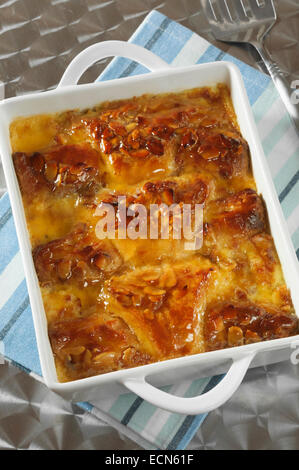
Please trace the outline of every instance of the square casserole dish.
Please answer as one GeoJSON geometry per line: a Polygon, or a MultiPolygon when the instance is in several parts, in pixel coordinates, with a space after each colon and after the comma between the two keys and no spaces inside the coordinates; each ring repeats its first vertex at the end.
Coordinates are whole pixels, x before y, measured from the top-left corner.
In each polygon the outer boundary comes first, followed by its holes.
{"type": "Polygon", "coordinates": [[[101,102],[128,98],[149,93],[153,94],[182,91],[188,89],[224,83],[228,86],[241,132],[249,145],[254,176],[258,191],[266,203],[271,231],[281,264],[287,286],[290,290],[295,311],[299,314],[299,266],[286,224],[259,138],[242,78],[238,68],[230,62],[221,62],[177,68],[172,68],[157,56],[139,46],[119,41],[108,41],[91,46],[81,53],[72,61],[55,90],[8,99],[0,102],[0,150],[25,271],[32,311],[43,378],[48,387],[68,399],[79,400],[98,400],[125,387],[151,403],[168,411],[185,414],[196,414],[208,412],[220,406],[230,398],[242,381],[248,368],[281,361],[290,357],[294,345],[299,344],[299,335],[295,336],[173,359],[130,369],[121,370],[65,383],[58,382],[54,360],[47,329],[47,322],[39,285],[33,261],[20,190],[13,163],[9,132],[10,123],[16,118],[46,113],[55,113],[76,108],[89,108],[101,102]],[[151,70],[149,74],[84,85],[75,85],[82,73],[96,61],[108,56],[123,56],[137,61],[151,70]],[[225,376],[218,385],[203,395],[191,398],[176,397],[160,390],[157,386],[200,377],[209,376],[225,372],[225,376]]]}

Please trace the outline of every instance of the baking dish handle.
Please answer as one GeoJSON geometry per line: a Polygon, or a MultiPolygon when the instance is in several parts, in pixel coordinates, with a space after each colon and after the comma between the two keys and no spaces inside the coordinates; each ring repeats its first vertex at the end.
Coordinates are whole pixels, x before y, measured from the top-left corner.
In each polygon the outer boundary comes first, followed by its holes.
{"type": "Polygon", "coordinates": [[[233,363],[223,379],[211,390],[199,396],[190,398],[178,397],[165,392],[153,386],[147,382],[145,376],[125,379],[122,382],[130,391],[135,393],[142,398],[152,404],[167,411],[177,413],[189,415],[196,415],[209,412],[219,407],[229,400],[241,383],[250,365],[255,353],[243,355],[238,359],[233,361],[233,363]]]}
{"type": "Polygon", "coordinates": [[[92,65],[101,59],[113,56],[119,56],[128,58],[136,61],[152,71],[164,70],[170,67],[165,61],[150,51],[142,47],[129,42],[112,40],[113,41],[104,41],[90,46],[77,55],[68,66],[62,77],[58,86],[59,87],[77,84],[78,81],[82,74],[92,65]]]}

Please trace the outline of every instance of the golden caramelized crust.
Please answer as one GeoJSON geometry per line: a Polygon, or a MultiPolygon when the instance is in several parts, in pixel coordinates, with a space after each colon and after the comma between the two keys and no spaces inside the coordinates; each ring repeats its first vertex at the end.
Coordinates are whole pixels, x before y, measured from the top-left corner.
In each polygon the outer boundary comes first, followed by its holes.
{"type": "Polygon", "coordinates": [[[33,251],[33,257],[38,277],[42,285],[64,282],[78,283],[83,287],[99,283],[103,278],[108,276],[119,270],[122,264],[122,259],[117,251],[109,240],[104,240],[100,241],[90,232],[85,224],[81,224],[65,237],[36,247],[33,251]]]}
{"type": "Polygon", "coordinates": [[[208,170],[217,176],[227,179],[231,179],[235,177],[241,177],[247,175],[249,164],[249,151],[248,146],[238,131],[228,132],[221,132],[208,128],[199,128],[186,130],[187,133],[182,135],[176,159],[178,165],[182,167],[185,171],[194,171],[196,169],[204,169],[208,170]]]}
{"type": "Polygon", "coordinates": [[[91,109],[69,111],[57,114],[19,118],[12,123],[10,129],[14,163],[23,199],[35,266],[41,288],[48,324],[48,329],[59,380],[64,382],[186,355],[295,335],[298,330],[298,323],[269,228],[265,205],[257,190],[252,173],[248,144],[241,135],[227,87],[220,84],[211,88],[207,87],[160,95],[145,95],[124,100],[103,103],[91,109]],[[185,232],[179,240],[174,237],[175,212],[168,212],[169,237],[150,238],[151,207],[171,208],[176,206],[180,208],[189,204],[194,222],[196,204],[203,208],[203,244],[190,250],[186,248],[185,232]],[[129,211],[124,223],[126,231],[134,220],[131,209],[142,206],[146,211],[147,237],[122,238],[122,210],[129,211]],[[108,203],[116,218],[105,239],[98,238],[98,224],[103,221],[103,209],[108,203]]]}
{"type": "Polygon", "coordinates": [[[169,205],[182,203],[189,204],[204,204],[212,191],[212,182],[210,183],[204,176],[198,175],[185,178],[183,177],[179,177],[166,180],[152,181],[145,183],[142,188],[139,200],[144,204],[159,204],[164,203],[169,205]]]}
{"type": "Polygon", "coordinates": [[[66,378],[74,380],[82,377],[82,368],[84,368],[84,376],[91,376],[96,374],[108,372],[122,368],[126,368],[147,363],[151,361],[151,357],[138,349],[139,344],[134,334],[122,320],[121,318],[111,317],[97,312],[91,314],[87,317],[71,319],[56,322],[49,327],[49,334],[51,339],[52,347],[59,364],[67,365],[68,374],[66,378]]]}
{"type": "Polygon", "coordinates": [[[219,200],[218,199],[210,203],[207,208],[207,220],[206,218],[207,228],[210,225],[213,229],[227,232],[230,231],[248,237],[265,230],[266,223],[264,207],[262,200],[254,190],[250,189],[245,189],[229,197],[219,200]]]}
{"type": "Polygon", "coordinates": [[[118,369],[181,356],[204,350],[202,339],[202,317],[206,304],[207,291],[215,272],[207,259],[200,263],[179,263],[172,266],[168,265],[152,266],[138,269],[120,276],[114,275],[104,283],[104,287],[100,293],[98,306],[83,308],[80,300],[75,298],[70,299],[69,306],[65,295],[66,308],[60,310],[59,316],[50,322],[49,334],[54,352],[59,361],[68,365],[72,379],[82,377],[82,365],[85,369],[86,376],[118,369]]]}
{"type": "Polygon", "coordinates": [[[271,305],[257,305],[249,303],[240,302],[236,305],[226,302],[209,306],[206,312],[206,319],[204,329],[204,334],[207,350],[212,350],[219,349],[247,344],[290,336],[296,334],[298,327],[298,322],[296,317],[281,310],[277,309],[271,305]]]}
{"type": "Polygon", "coordinates": [[[34,197],[39,192],[43,190],[48,191],[55,192],[62,196],[74,193],[81,195],[88,196],[94,195],[100,187],[103,180],[103,175],[100,170],[101,164],[101,157],[94,149],[86,145],[67,145],[53,148],[43,153],[36,152],[30,155],[18,152],[14,153],[14,162],[22,191],[28,196],[34,197]]]}
{"type": "Polygon", "coordinates": [[[204,259],[199,261],[190,260],[188,262],[173,264],[164,264],[157,266],[142,268],[121,276],[114,276],[105,283],[103,294],[107,311],[122,318],[135,333],[140,343],[155,360],[171,358],[202,351],[203,347],[201,340],[202,315],[206,304],[206,294],[212,280],[214,270],[209,261],[204,259]]]}

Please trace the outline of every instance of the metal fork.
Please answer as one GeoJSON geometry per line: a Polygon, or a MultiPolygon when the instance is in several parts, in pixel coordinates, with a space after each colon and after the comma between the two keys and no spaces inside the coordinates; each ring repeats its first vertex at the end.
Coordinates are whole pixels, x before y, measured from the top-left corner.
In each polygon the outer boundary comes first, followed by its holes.
{"type": "Polygon", "coordinates": [[[264,62],[293,121],[299,135],[299,105],[294,92],[276,63],[271,58],[264,46],[264,39],[275,23],[277,19],[275,8],[272,0],[202,0],[205,12],[213,33],[217,40],[226,42],[249,43],[256,48],[264,62]]]}

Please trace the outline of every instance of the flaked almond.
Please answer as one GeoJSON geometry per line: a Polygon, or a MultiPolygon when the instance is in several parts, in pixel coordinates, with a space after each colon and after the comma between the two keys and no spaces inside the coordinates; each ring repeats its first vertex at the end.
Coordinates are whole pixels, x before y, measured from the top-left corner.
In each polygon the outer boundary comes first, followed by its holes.
{"type": "Polygon", "coordinates": [[[135,288],[146,287],[147,283],[146,282],[141,275],[130,281],[130,288],[131,288],[133,292],[137,292],[135,288]]]}
{"type": "Polygon", "coordinates": [[[129,152],[130,156],[134,158],[145,158],[151,153],[146,149],[140,149],[136,150],[133,150],[129,152]]]}
{"type": "Polygon", "coordinates": [[[75,346],[77,347],[65,348],[64,352],[69,355],[76,356],[78,356],[82,354],[86,349],[84,346],[75,346]]]}
{"type": "Polygon", "coordinates": [[[111,262],[111,260],[110,256],[104,253],[98,253],[100,254],[96,254],[93,259],[93,263],[101,270],[105,271],[109,266],[111,262]]]}
{"type": "Polygon", "coordinates": [[[110,365],[115,361],[116,353],[114,352],[103,352],[93,357],[92,360],[93,363],[96,364],[106,367],[110,365]]]}
{"type": "Polygon", "coordinates": [[[234,326],[233,326],[228,329],[228,346],[232,347],[244,345],[244,338],[242,329],[238,327],[234,326]]]}
{"type": "Polygon", "coordinates": [[[179,127],[181,128],[177,128],[175,131],[177,135],[184,135],[190,130],[186,127],[179,127]]]}
{"type": "Polygon", "coordinates": [[[110,289],[115,295],[119,294],[128,295],[130,294],[130,290],[127,288],[120,286],[116,286],[112,285],[111,284],[110,289]]]}
{"type": "Polygon", "coordinates": [[[115,134],[119,136],[125,136],[127,134],[127,130],[123,125],[116,123],[110,123],[110,128],[112,128],[115,134]]]}
{"type": "Polygon", "coordinates": [[[89,367],[91,363],[92,354],[91,354],[90,350],[86,349],[86,351],[84,353],[83,359],[83,363],[84,367],[89,367]]]}
{"type": "Polygon", "coordinates": [[[150,295],[149,294],[148,299],[150,302],[155,304],[155,308],[157,308],[157,305],[160,305],[162,303],[163,297],[164,296],[154,295],[150,295]]]}
{"type": "Polygon", "coordinates": [[[160,278],[159,285],[161,287],[170,288],[174,287],[177,283],[176,275],[172,269],[168,269],[167,271],[162,274],[160,278]]]}
{"type": "Polygon", "coordinates": [[[160,276],[160,271],[149,271],[151,272],[147,272],[142,276],[143,280],[147,282],[151,282],[157,280],[160,276]]]}
{"type": "Polygon", "coordinates": [[[126,130],[128,133],[133,131],[137,126],[137,123],[136,122],[132,122],[126,125],[126,130]]]}
{"type": "Polygon", "coordinates": [[[131,141],[135,141],[139,140],[140,136],[140,130],[135,128],[131,133],[129,137],[130,142],[131,141]]]}
{"type": "Polygon", "coordinates": [[[216,333],[223,331],[225,328],[225,326],[222,318],[221,317],[217,317],[211,321],[213,327],[213,331],[216,333]]]}
{"type": "Polygon", "coordinates": [[[130,347],[126,349],[125,349],[122,354],[122,360],[126,363],[130,363],[132,360],[136,352],[136,349],[134,347],[130,347]]]}
{"type": "Polygon", "coordinates": [[[218,262],[219,267],[220,267],[225,270],[231,272],[229,271],[233,271],[236,268],[237,264],[236,262],[229,259],[220,259],[218,262]]]}
{"type": "Polygon", "coordinates": [[[157,288],[152,286],[148,286],[144,288],[144,293],[153,296],[161,296],[165,294],[167,292],[163,289],[157,288]]]}
{"type": "Polygon", "coordinates": [[[202,158],[203,158],[206,160],[210,160],[218,158],[220,156],[220,152],[219,149],[215,148],[203,148],[199,147],[198,152],[202,158]]]}
{"type": "Polygon", "coordinates": [[[259,342],[263,339],[258,335],[259,334],[250,330],[247,330],[245,334],[245,340],[246,344],[257,343],[255,342],[259,342]]]}

